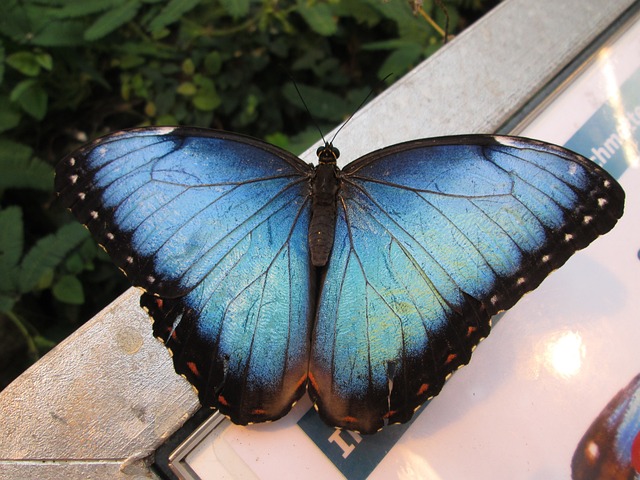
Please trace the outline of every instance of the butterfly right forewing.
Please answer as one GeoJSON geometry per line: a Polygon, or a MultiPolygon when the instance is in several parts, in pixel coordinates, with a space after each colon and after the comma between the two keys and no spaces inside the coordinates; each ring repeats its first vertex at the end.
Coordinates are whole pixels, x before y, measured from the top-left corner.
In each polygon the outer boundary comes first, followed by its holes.
{"type": "Polygon", "coordinates": [[[578,250],[612,228],[623,213],[624,192],[612,177],[588,160],[560,147],[514,137],[466,136],[412,141],[374,152],[344,167],[340,194],[335,242],[319,304],[310,363],[310,393],[319,406],[320,414],[332,424],[369,433],[389,422],[406,422],[421,403],[438,393],[449,373],[468,362],[475,345],[490,332],[490,316],[511,306],[578,250]]]}

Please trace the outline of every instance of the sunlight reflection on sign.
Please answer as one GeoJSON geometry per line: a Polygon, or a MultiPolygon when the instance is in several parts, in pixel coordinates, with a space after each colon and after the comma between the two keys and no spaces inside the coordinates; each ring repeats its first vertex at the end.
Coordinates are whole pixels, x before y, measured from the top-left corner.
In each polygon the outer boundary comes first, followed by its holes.
{"type": "Polygon", "coordinates": [[[580,333],[569,331],[557,332],[554,336],[547,340],[543,355],[542,362],[546,369],[559,378],[569,378],[574,376],[579,373],[582,365],[585,353],[585,347],[580,333]]]}
{"type": "Polygon", "coordinates": [[[625,157],[630,166],[637,168],[640,161],[639,158],[638,146],[634,140],[633,132],[634,128],[631,124],[629,117],[630,113],[626,113],[620,91],[620,83],[616,76],[614,66],[609,59],[610,53],[610,49],[604,48],[600,54],[599,59],[602,64],[602,72],[605,78],[605,86],[609,103],[612,107],[615,115],[616,128],[625,157]]]}

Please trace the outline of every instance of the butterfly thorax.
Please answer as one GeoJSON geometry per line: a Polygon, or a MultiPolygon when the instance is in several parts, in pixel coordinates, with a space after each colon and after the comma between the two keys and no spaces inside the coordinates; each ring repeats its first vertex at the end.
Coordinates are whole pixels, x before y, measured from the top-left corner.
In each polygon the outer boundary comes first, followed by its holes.
{"type": "Polygon", "coordinates": [[[310,184],[312,203],[311,218],[308,237],[309,248],[313,265],[319,267],[326,265],[333,246],[336,218],[337,195],[340,187],[339,172],[336,161],[339,156],[339,151],[329,143],[319,148],[317,152],[320,164],[315,168],[310,184]]]}

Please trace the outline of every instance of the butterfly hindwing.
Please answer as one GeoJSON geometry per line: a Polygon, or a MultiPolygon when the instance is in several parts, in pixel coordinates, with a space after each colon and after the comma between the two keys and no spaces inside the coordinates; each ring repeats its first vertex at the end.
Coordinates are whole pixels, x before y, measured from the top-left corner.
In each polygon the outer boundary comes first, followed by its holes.
{"type": "Polygon", "coordinates": [[[141,302],[154,318],[154,332],[172,352],[176,371],[186,376],[196,388],[203,404],[216,406],[238,424],[273,419],[284,415],[305,390],[311,321],[314,308],[312,275],[307,244],[309,215],[308,178],[311,168],[293,155],[248,137],[192,128],[151,128],[130,130],[105,137],[63,159],[58,169],[56,184],[61,199],[89,229],[135,286],[145,289],[141,302]]]}
{"type": "Polygon", "coordinates": [[[319,302],[310,363],[310,392],[322,416],[332,424],[365,432],[374,432],[388,422],[406,422],[421,403],[438,392],[451,371],[468,362],[475,345],[490,332],[490,316],[511,306],[574,253],[613,227],[623,210],[624,192],[606,172],[582,157],[559,147],[514,137],[466,136],[413,141],[374,152],[346,166],[342,172],[334,246],[319,302]]]}

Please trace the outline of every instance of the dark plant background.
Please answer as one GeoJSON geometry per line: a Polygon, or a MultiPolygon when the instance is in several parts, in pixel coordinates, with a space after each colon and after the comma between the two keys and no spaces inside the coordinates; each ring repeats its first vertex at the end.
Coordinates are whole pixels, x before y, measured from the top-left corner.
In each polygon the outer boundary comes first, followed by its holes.
{"type": "MultiPolygon", "coordinates": [[[[369,92],[383,89],[381,79],[391,72],[395,80],[439,48],[444,38],[426,18],[444,27],[446,15],[433,1],[371,0],[0,0],[0,389],[130,286],[79,224],[54,200],[53,171],[57,160],[86,141],[113,130],[142,125],[197,125],[240,132],[267,140],[299,154],[319,136],[292,83],[293,76],[315,120],[325,132],[349,116],[369,92]]],[[[449,17],[449,33],[457,33],[500,0],[443,0],[449,17]]]]}

